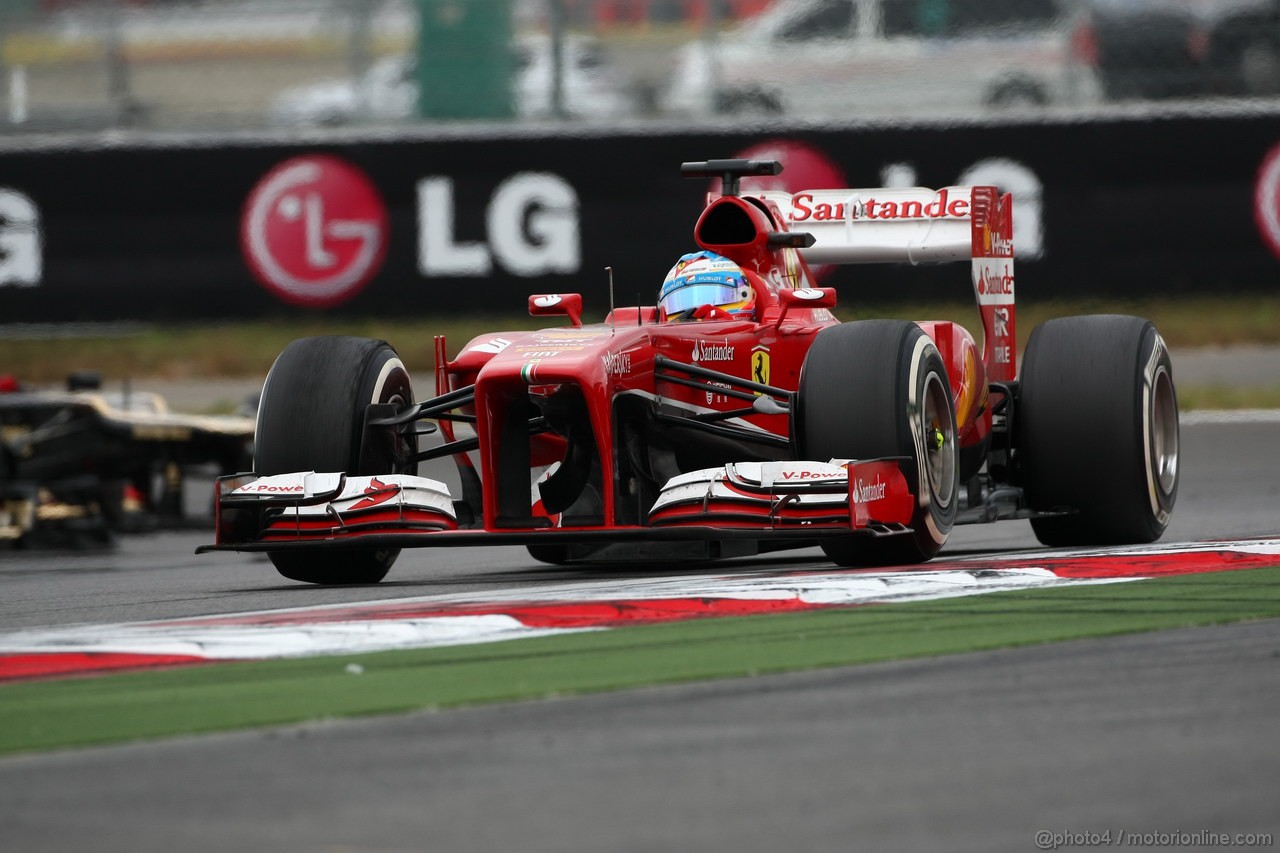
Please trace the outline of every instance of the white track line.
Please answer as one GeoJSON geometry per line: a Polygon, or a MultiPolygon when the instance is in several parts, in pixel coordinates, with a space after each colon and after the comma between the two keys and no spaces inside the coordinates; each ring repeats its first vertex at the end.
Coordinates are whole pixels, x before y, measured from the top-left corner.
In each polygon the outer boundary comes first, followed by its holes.
{"type": "MultiPolygon", "coordinates": [[[[0,654],[74,653],[160,655],[182,655],[208,659],[253,659],[299,657],[487,643],[608,627],[536,628],[520,623],[518,615],[450,613],[421,617],[373,617],[380,608],[404,611],[406,599],[350,605],[351,619],[323,621],[321,609],[299,608],[293,613],[314,613],[317,621],[291,620],[283,624],[255,623],[250,614],[211,620],[180,620],[24,630],[0,635],[0,654]]],[[[796,602],[812,608],[937,600],[1006,591],[1122,582],[1139,578],[1065,579],[1042,567],[1004,570],[949,570],[920,572],[840,573],[784,577],[711,578],[696,577],[603,584],[570,590],[511,591],[510,610],[536,603],[546,605],[603,602],[659,602],[696,599],[796,602]]],[[[441,602],[428,597],[415,600],[428,606],[441,602]]]]}
{"type": "Polygon", "coordinates": [[[993,558],[989,556],[942,562],[937,568],[889,571],[810,571],[781,573],[771,570],[713,576],[705,575],[596,581],[533,589],[521,588],[465,594],[441,595],[147,622],[26,629],[0,635],[0,654],[91,654],[182,655],[212,660],[299,657],[474,644],[603,628],[626,623],[622,609],[646,610],[645,620],[713,615],[707,601],[779,602],[787,610],[938,600],[1005,591],[1124,582],[1142,577],[1061,577],[1047,567],[1064,558],[1119,557],[1129,564],[1164,555],[1223,552],[1280,557],[1280,538],[1235,541],[1176,543],[1096,551],[1046,551],[993,558]],[[569,621],[523,623],[532,609],[580,606],[569,621]]]}

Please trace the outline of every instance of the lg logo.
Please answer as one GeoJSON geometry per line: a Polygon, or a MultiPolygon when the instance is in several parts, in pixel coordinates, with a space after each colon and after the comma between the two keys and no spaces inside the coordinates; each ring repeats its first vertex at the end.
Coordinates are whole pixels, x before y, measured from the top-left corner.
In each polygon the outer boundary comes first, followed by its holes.
{"type": "Polygon", "coordinates": [[[578,197],[572,186],[556,175],[545,173],[518,173],[497,186],[486,208],[487,241],[458,242],[455,238],[455,215],[453,181],[447,177],[428,177],[417,185],[419,246],[418,267],[424,277],[480,277],[490,275],[496,264],[509,273],[524,277],[578,272],[581,262],[578,197]]]}
{"type": "Polygon", "coordinates": [[[39,211],[29,197],[20,192],[7,188],[0,188],[0,285],[35,286],[41,283],[43,268],[43,248],[39,211]]]}
{"type": "MultiPolygon", "coordinates": [[[[302,156],[284,162],[261,179],[246,202],[241,225],[242,250],[249,267],[264,285],[285,301],[316,307],[333,307],[350,299],[378,274],[386,254],[389,236],[387,209],[375,186],[360,169],[334,156],[302,156]]],[[[485,277],[499,270],[521,277],[576,273],[581,267],[578,196],[563,178],[547,173],[517,173],[497,186],[485,207],[485,234],[483,240],[459,240],[457,236],[453,179],[441,176],[426,177],[417,182],[417,263],[420,274],[427,278],[485,277]]]]}
{"type": "Polygon", "coordinates": [[[351,298],[378,272],[386,252],[387,211],[377,191],[362,171],[333,156],[306,156],[289,160],[269,172],[251,192],[242,219],[241,246],[251,269],[263,284],[287,302],[317,307],[334,306],[351,298]]]}
{"type": "Polygon", "coordinates": [[[1255,187],[1254,210],[1256,223],[1261,234],[1268,247],[1280,258],[1280,144],[1276,144],[1265,156],[1258,173],[1255,187]]]}

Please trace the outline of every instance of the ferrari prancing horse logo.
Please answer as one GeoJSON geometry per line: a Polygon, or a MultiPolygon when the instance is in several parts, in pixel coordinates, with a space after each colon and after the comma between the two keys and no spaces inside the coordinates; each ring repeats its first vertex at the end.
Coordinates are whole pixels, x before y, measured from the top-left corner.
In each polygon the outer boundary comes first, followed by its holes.
{"type": "MultiPolygon", "coordinates": [[[[752,368],[750,377],[751,381],[762,384],[769,384],[770,378],[770,355],[768,350],[764,348],[753,349],[751,361],[752,368]]],[[[756,395],[758,396],[763,392],[755,391],[756,395]]]]}

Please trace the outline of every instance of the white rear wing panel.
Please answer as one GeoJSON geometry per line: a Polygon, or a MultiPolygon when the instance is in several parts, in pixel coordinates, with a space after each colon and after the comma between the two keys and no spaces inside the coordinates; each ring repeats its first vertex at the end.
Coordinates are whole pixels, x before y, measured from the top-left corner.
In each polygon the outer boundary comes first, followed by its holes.
{"type": "Polygon", "coordinates": [[[969,260],[972,256],[972,187],[946,187],[936,191],[925,188],[808,190],[792,194],[781,190],[752,193],[767,202],[775,202],[787,221],[789,230],[807,232],[815,237],[815,244],[801,253],[809,263],[832,264],[902,262],[915,263],[969,260]]]}

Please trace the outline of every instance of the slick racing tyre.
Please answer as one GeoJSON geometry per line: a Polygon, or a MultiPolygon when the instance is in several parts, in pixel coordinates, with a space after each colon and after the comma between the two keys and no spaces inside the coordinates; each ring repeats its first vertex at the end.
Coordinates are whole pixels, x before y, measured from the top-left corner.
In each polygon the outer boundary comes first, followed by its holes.
{"type": "Polygon", "coordinates": [[[854,536],[824,540],[822,547],[827,556],[840,565],[883,565],[919,563],[934,558],[945,542],[956,519],[959,483],[954,404],[942,357],[929,337],[913,322],[873,320],[842,324],[819,332],[805,359],[800,378],[794,427],[800,459],[823,461],[834,458],[869,459],[883,457],[906,457],[901,466],[909,488],[918,497],[909,533],[877,538],[854,536]]]}
{"type": "MultiPolygon", "coordinates": [[[[259,476],[303,471],[338,472],[359,475],[411,473],[414,466],[404,467],[396,461],[416,452],[416,437],[401,438],[396,448],[360,456],[367,406],[377,403],[405,406],[414,402],[409,374],[392,347],[385,342],[354,337],[316,337],[295,340],[279,355],[266,378],[259,403],[254,454],[254,470],[259,476]]],[[[309,549],[269,552],[271,561],[284,578],[318,584],[364,584],[380,582],[397,558],[400,549],[309,549]]]]}
{"type": "Polygon", "coordinates": [[[1019,400],[1014,413],[1019,468],[1030,508],[1040,511],[1071,511],[1065,515],[1031,519],[1032,529],[1043,544],[1053,546],[1105,545],[1153,542],[1165,531],[1176,499],[1179,479],[1179,435],[1178,408],[1168,349],[1152,324],[1143,319],[1115,314],[1052,319],[1033,330],[1024,357],[1019,400]]]}

